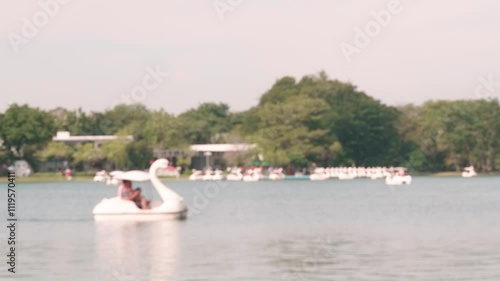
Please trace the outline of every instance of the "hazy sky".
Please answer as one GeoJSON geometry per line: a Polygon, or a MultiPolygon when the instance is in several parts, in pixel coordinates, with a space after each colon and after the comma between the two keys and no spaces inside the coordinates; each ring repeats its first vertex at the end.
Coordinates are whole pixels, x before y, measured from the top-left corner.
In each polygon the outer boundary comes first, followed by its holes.
{"type": "MultiPolygon", "coordinates": [[[[325,70],[331,78],[352,82],[368,94],[388,104],[419,103],[428,99],[458,99],[473,96],[480,78],[491,76],[500,83],[500,2],[492,0],[460,1],[400,0],[400,13],[392,14],[390,23],[371,39],[371,43],[352,56],[350,64],[339,47],[343,42],[354,46],[355,27],[363,29],[374,18],[371,12],[386,9],[391,0],[220,0],[221,3],[240,3],[220,17],[213,6],[214,0],[149,0],[137,1],[115,0],[72,0],[64,5],[52,6],[53,17],[44,18],[41,4],[51,0],[2,0],[0,12],[0,111],[4,111],[10,103],[26,103],[46,109],[61,106],[73,109],[79,107],[89,111],[101,111],[134,96],[151,108],[161,108],[176,114],[207,101],[228,103],[234,111],[245,110],[256,104],[260,96],[280,77],[290,75],[297,78],[325,70]],[[148,75],[156,68],[169,73],[168,77],[160,77],[158,83],[148,75]],[[32,23],[34,15],[40,28],[35,32],[26,28],[25,17],[32,23]],[[17,42],[18,54],[11,42],[17,42]],[[149,90],[141,91],[144,82],[149,90]]],[[[499,86],[494,95],[500,96],[499,86]]]]}

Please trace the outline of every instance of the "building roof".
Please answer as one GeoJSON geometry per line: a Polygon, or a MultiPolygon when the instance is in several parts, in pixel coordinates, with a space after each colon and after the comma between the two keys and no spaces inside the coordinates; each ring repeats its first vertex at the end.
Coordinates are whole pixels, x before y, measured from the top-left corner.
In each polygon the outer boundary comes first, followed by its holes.
{"type": "Polygon", "coordinates": [[[198,144],[194,145],[191,145],[190,148],[192,151],[203,152],[228,152],[247,151],[256,147],[256,145],[254,144],[198,144]]]}
{"type": "MultiPolygon", "coordinates": [[[[64,131],[58,131],[56,136],[52,138],[53,141],[72,142],[86,142],[107,141],[114,140],[118,138],[118,136],[110,135],[90,135],[72,136],[71,137],[70,132],[64,131]]],[[[125,136],[125,139],[130,141],[133,140],[133,136],[129,135],[130,136],[125,136]]]]}

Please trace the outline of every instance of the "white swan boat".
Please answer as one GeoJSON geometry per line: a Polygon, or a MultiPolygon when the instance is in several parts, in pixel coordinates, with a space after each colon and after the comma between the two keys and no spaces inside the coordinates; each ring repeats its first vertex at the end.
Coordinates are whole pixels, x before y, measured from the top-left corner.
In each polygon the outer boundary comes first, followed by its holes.
{"type": "Polygon", "coordinates": [[[471,167],[465,167],[463,172],[462,173],[462,177],[466,178],[470,178],[478,175],[477,174],[475,171],[474,166],[469,166],[471,167]]]}
{"type": "Polygon", "coordinates": [[[216,181],[220,181],[224,179],[223,171],[216,169],[214,172],[213,176],[212,176],[211,180],[216,181]]]}
{"type": "Polygon", "coordinates": [[[282,168],[278,168],[280,169],[274,169],[269,175],[269,180],[283,180],[285,179],[285,175],[282,168]]]}
{"type": "Polygon", "coordinates": [[[233,168],[230,173],[230,174],[227,175],[226,179],[229,181],[241,181],[243,179],[243,175],[240,168],[233,168]]]}
{"type": "Polygon", "coordinates": [[[310,180],[313,181],[317,181],[326,180],[330,178],[330,176],[326,173],[324,168],[315,168],[314,172],[309,176],[310,180]]]}
{"type": "Polygon", "coordinates": [[[107,177],[106,184],[109,185],[119,185],[121,182],[121,180],[116,177],[124,172],[122,171],[116,170],[118,171],[114,171],[110,172],[108,176],[107,177]]]}
{"type": "Polygon", "coordinates": [[[350,172],[352,173],[339,173],[338,175],[338,179],[341,180],[351,180],[356,178],[357,176],[357,174],[350,172]]]}
{"type": "Polygon", "coordinates": [[[411,184],[412,178],[410,175],[401,176],[397,175],[395,176],[388,176],[385,181],[387,185],[407,185],[411,184]]]}
{"type": "Polygon", "coordinates": [[[203,181],[211,181],[213,176],[213,171],[211,169],[207,169],[206,171],[205,169],[205,172],[202,178],[203,181]]]}
{"type": "Polygon", "coordinates": [[[93,212],[95,220],[158,220],[170,218],[179,219],[184,219],[187,215],[187,205],[182,197],[164,185],[157,177],[157,170],[168,168],[168,160],[164,159],[158,159],[152,164],[148,173],[141,171],[133,171],[123,172],[115,177],[120,180],[139,181],[150,181],[162,199],[162,202],[153,202],[151,209],[140,209],[133,201],[122,199],[121,197],[105,198],[93,208],[93,212]]]}
{"type": "Polygon", "coordinates": [[[106,182],[106,180],[108,176],[106,171],[104,170],[96,172],[96,174],[93,179],[94,182],[106,182]]]}
{"type": "Polygon", "coordinates": [[[390,167],[389,170],[385,180],[386,185],[410,185],[412,181],[412,176],[406,173],[407,169],[403,167],[390,167]]]}
{"type": "Polygon", "coordinates": [[[248,170],[244,176],[243,177],[243,181],[246,182],[255,182],[260,180],[261,178],[260,174],[258,170],[248,170]]]}
{"type": "Polygon", "coordinates": [[[198,181],[203,180],[204,177],[203,172],[203,171],[198,170],[194,170],[193,168],[192,173],[189,177],[189,180],[192,181],[198,181]]]}

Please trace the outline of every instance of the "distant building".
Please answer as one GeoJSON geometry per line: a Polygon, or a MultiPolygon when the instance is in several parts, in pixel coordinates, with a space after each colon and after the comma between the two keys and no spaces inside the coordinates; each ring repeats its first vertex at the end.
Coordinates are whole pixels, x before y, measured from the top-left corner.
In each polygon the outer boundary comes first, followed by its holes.
{"type": "MultiPolygon", "coordinates": [[[[227,153],[247,152],[255,148],[256,144],[249,144],[239,143],[237,144],[199,144],[191,145],[188,151],[180,149],[155,149],[153,152],[154,157],[159,158],[166,158],[170,160],[173,166],[177,166],[177,161],[180,157],[184,158],[191,157],[191,168],[202,170],[208,166],[212,168],[222,168],[227,167],[223,157],[227,153]]],[[[58,142],[63,142],[69,145],[79,145],[87,143],[93,143],[94,147],[97,149],[106,142],[118,139],[120,136],[106,135],[92,135],[72,136],[68,131],[59,131],[51,140],[58,142]]],[[[53,163],[42,163],[42,170],[53,170],[61,165],[60,160],[53,163]]],[[[133,136],[125,136],[126,141],[133,141],[133,136]]]]}
{"type": "Polygon", "coordinates": [[[191,145],[190,148],[191,151],[200,152],[225,153],[226,152],[241,152],[248,151],[256,147],[256,145],[254,144],[243,144],[239,143],[241,144],[199,144],[191,145]]]}
{"type": "Polygon", "coordinates": [[[257,144],[244,144],[241,143],[237,144],[201,144],[191,145],[190,149],[194,154],[191,160],[191,165],[193,169],[201,170],[207,167],[216,168],[221,168],[226,166],[223,157],[225,153],[246,152],[251,150],[255,148],[257,144]]]}
{"type": "Polygon", "coordinates": [[[223,158],[225,153],[246,152],[256,147],[256,144],[197,144],[189,146],[189,150],[175,149],[155,149],[153,153],[155,158],[166,158],[175,166],[179,165],[177,162],[180,157],[185,158],[191,158],[191,168],[201,170],[207,167],[207,165],[213,168],[222,168],[226,166],[226,164],[223,158]]]}
{"type": "MultiPolygon", "coordinates": [[[[69,131],[58,131],[56,136],[51,139],[54,141],[63,142],[67,144],[78,145],[86,143],[93,143],[95,148],[99,148],[102,144],[108,141],[114,140],[119,138],[118,136],[110,135],[93,135],[71,136],[69,131]]],[[[131,141],[133,140],[133,136],[129,135],[124,137],[126,140],[131,141]]]]}
{"type": "MultiPolygon", "coordinates": [[[[73,136],[67,131],[58,131],[56,135],[52,139],[52,141],[57,142],[62,142],[66,144],[75,146],[82,145],[88,143],[92,143],[95,149],[99,149],[101,145],[109,141],[115,140],[119,138],[123,138],[128,141],[133,141],[133,136],[129,135],[129,136],[122,137],[111,135],[87,135],[73,136]]],[[[53,160],[51,161],[46,161],[39,163],[38,171],[44,172],[51,171],[57,171],[67,167],[68,165],[67,161],[63,160],[53,160]]],[[[93,169],[88,164],[84,164],[80,169],[87,170],[93,169]]],[[[110,169],[111,167],[110,165],[106,165],[101,168],[110,169]]]]}

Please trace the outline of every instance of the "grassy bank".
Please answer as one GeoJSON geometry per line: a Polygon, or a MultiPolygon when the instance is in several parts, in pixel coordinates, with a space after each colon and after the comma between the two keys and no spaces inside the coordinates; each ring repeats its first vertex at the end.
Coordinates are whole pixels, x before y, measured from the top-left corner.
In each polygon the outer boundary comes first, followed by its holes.
{"type": "MultiPolygon", "coordinates": [[[[461,177],[461,172],[439,172],[437,173],[429,174],[429,176],[444,177],[461,177]]],[[[500,172],[493,172],[489,173],[478,173],[477,177],[478,176],[480,177],[483,176],[500,176],[500,172]]]]}
{"type": "MultiPolygon", "coordinates": [[[[57,173],[36,173],[28,177],[17,177],[16,180],[18,182],[67,182],[66,178],[61,175],[57,173]]],[[[72,181],[85,182],[89,182],[93,180],[93,176],[77,174],[73,176],[72,181]]]]}
{"type": "MultiPolygon", "coordinates": [[[[66,178],[59,173],[35,173],[28,177],[17,177],[15,182],[67,182],[66,178]]],[[[78,172],[73,175],[72,182],[92,182],[93,180],[94,174],[91,174],[82,172],[78,172]]],[[[187,175],[182,175],[179,179],[173,178],[165,178],[163,179],[176,180],[187,180],[189,176],[187,175]]]]}
{"type": "MultiPolygon", "coordinates": [[[[35,173],[29,177],[17,178],[16,179],[17,182],[67,182],[66,178],[58,173],[35,173]]],[[[431,173],[413,174],[413,176],[447,177],[460,177],[462,173],[458,172],[440,172],[436,173],[431,173]]],[[[94,175],[87,173],[77,172],[73,177],[72,182],[92,182],[94,175]]],[[[176,180],[183,181],[188,179],[189,174],[183,174],[179,179],[175,178],[163,178],[161,179],[176,180]]],[[[492,173],[490,174],[480,174],[477,176],[500,176],[500,173],[492,173]]]]}
{"type": "Polygon", "coordinates": [[[435,173],[429,174],[429,176],[444,177],[456,177],[461,176],[461,172],[439,172],[435,173]]]}

